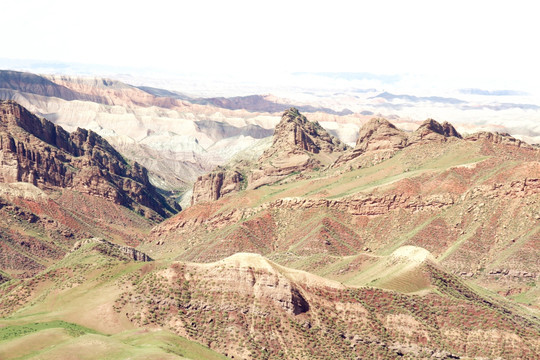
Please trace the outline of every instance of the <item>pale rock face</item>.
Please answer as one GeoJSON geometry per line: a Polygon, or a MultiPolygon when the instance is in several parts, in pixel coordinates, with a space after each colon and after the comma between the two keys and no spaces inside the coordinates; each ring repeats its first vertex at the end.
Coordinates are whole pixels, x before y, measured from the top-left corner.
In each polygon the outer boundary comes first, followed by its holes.
{"type": "Polygon", "coordinates": [[[335,165],[340,165],[357,158],[362,154],[371,153],[377,153],[384,158],[389,157],[396,151],[400,150],[407,146],[408,142],[408,135],[403,131],[398,129],[391,123],[387,120],[382,118],[373,118],[360,129],[355,148],[350,152],[346,153],[337,160],[335,165]]]}
{"type": "Polygon", "coordinates": [[[392,124],[386,120],[381,118],[376,118],[371,120],[360,129],[359,136],[356,144],[355,151],[364,152],[382,150],[397,150],[401,149],[407,145],[407,138],[406,133],[398,129],[392,124]]]}
{"type": "Polygon", "coordinates": [[[297,285],[283,273],[278,265],[274,264],[260,255],[248,253],[238,253],[215,263],[194,265],[196,269],[204,269],[204,275],[219,282],[221,288],[232,289],[243,295],[250,295],[259,301],[268,301],[277,305],[290,314],[297,315],[309,311],[309,304],[297,285]]]}

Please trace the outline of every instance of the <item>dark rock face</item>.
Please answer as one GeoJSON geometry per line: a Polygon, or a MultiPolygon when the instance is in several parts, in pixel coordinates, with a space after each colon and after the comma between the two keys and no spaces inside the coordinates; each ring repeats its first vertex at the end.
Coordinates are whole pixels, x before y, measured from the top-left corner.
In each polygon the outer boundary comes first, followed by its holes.
{"type": "Polygon", "coordinates": [[[47,120],[38,118],[13,101],[2,101],[0,105],[0,182],[28,182],[42,189],[50,189],[54,187],[71,188],[81,192],[106,198],[116,203],[133,209],[146,216],[155,216],[154,212],[165,217],[176,211],[167,205],[164,199],[149,182],[147,170],[137,163],[129,164],[122,157],[109,143],[94,132],[79,128],[71,134],[47,120]]]}
{"type": "Polygon", "coordinates": [[[78,98],[78,94],[71,90],[63,86],[57,84],[41,76],[29,73],[3,70],[0,73],[0,88],[35,94],[43,96],[57,97],[66,100],[75,100],[78,98]]]}
{"type": "Polygon", "coordinates": [[[443,132],[446,137],[455,137],[461,139],[462,139],[462,137],[453,126],[449,123],[445,121],[442,125],[443,132]]]}
{"type": "Polygon", "coordinates": [[[292,287],[291,292],[291,301],[293,309],[292,310],[294,315],[296,315],[307,312],[310,308],[309,304],[306,300],[302,295],[298,289],[292,287]]]}

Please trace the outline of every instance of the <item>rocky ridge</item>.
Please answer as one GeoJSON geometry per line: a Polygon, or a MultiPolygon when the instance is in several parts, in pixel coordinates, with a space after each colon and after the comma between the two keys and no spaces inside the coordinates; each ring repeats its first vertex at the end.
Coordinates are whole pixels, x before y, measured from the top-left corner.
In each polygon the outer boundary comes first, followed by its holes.
{"type": "Polygon", "coordinates": [[[70,252],[76,251],[85,245],[90,244],[96,244],[102,247],[97,250],[105,253],[109,255],[113,254],[117,252],[131,260],[135,261],[146,262],[153,261],[153,259],[146,254],[132,247],[119,245],[103,239],[101,238],[93,238],[81,240],[76,242],[70,252]]]}
{"type": "Polygon", "coordinates": [[[359,136],[355,148],[351,151],[347,152],[336,161],[333,167],[337,167],[347,164],[354,164],[358,166],[365,166],[371,164],[380,162],[390,158],[398,151],[410,146],[417,144],[426,144],[432,142],[444,142],[451,138],[462,139],[462,137],[450,123],[446,122],[442,124],[433,119],[428,119],[421,124],[414,132],[409,134],[404,131],[399,129],[387,120],[382,118],[374,118],[362,126],[359,132],[359,136]],[[362,155],[362,159],[357,159],[362,155]],[[354,163],[350,162],[355,159],[354,163]]]}
{"type": "Polygon", "coordinates": [[[45,119],[40,119],[13,101],[0,102],[0,181],[7,183],[16,182],[28,182],[42,189],[69,188],[85,193],[102,197],[135,210],[148,217],[157,216],[166,217],[177,211],[165,203],[164,199],[149,182],[147,170],[137,163],[129,164],[109,143],[94,132],[80,128],[70,134],[62,128],[45,119]]]}
{"type": "Polygon", "coordinates": [[[195,340],[234,358],[253,358],[262,353],[269,359],[289,358],[312,359],[321,351],[339,358],[355,359],[370,353],[378,358],[389,359],[405,356],[413,358],[454,359],[483,356],[494,356],[502,351],[519,356],[530,356],[540,345],[533,335],[538,326],[506,310],[498,304],[477,294],[452,275],[446,274],[435,265],[429,252],[423,249],[400,248],[387,260],[391,263],[413,262],[426,269],[429,286],[436,287],[440,293],[421,297],[365,287],[348,287],[336,282],[307,273],[280,266],[257,254],[239,253],[214,263],[200,264],[179,262],[141,276],[136,288],[127,290],[118,299],[115,306],[135,325],[154,324],[169,328],[182,336],[195,340]],[[474,324],[478,336],[468,337],[461,334],[463,322],[473,318],[482,319],[474,324]],[[513,340],[501,346],[501,342],[486,339],[495,327],[499,337],[513,340]],[[462,310],[455,320],[450,309],[458,306],[462,310]],[[514,324],[522,329],[517,337],[515,327],[506,324],[514,324]],[[245,346],[237,346],[240,338],[245,346]],[[494,325],[487,319],[496,318],[494,325]]]}
{"type": "Polygon", "coordinates": [[[388,214],[396,210],[404,210],[412,212],[426,211],[430,212],[435,210],[447,208],[462,202],[473,200],[477,198],[495,199],[501,197],[516,199],[540,196],[540,178],[528,178],[521,181],[514,181],[474,187],[460,195],[447,193],[428,195],[413,195],[402,193],[390,193],[378,195],[374,194],[359,194],[340,199],[323,199],[301,197],[295,198],[281,198],[274,201],[265,203],[254,208],[235,208],[228,211],[211,214],[205,212],[198,216],[192,216],[192,210],[187,210],[176,218],[174,222],[165,222],[155,227],[152,231],[154,237],[159,238],[175,231],[188,231],[203,224],[208,230],[217,229],[253,216],[268,210],[316,210],[331,209],[347,213],[356,216],[364,216],[375,217],[388,214]]]}

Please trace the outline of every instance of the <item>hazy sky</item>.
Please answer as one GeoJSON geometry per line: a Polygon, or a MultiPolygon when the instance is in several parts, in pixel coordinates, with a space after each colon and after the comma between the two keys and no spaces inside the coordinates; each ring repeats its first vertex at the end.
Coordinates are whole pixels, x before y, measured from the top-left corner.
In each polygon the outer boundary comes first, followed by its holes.
{"type": "Polygon", "coordinates": [[[537,7],[534,1],[269,1],[200,0],[196,1],[127,1],[25,0],[21,1],[2,1],[1,42],[0,58],[48,60],[121,66],[150,67],[178,73],[201,72],[226,72],[261,73],[309,71],[396,73],[416,73],[449,78],[490,79],[498,88],[528,88],[540,83],[539,71],[540,55],[537,37],[540,32],[537,7]]]}

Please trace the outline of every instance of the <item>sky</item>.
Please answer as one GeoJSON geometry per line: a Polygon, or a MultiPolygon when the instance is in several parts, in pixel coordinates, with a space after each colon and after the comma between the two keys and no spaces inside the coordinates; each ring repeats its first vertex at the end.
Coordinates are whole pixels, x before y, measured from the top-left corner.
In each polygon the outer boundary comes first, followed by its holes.
{"type": "Polygon", "coordinates": [[[36,60],[161,70],[165,73],[241,74],[246,77],[295,72],[366,72],[380,74],[418,74],[435,81],[463,81],[463,85],[486,84],[493,88],[527,89],[539,87],[540,77],[537,69],[540,59],[537,41],[540,26],[534,1],[304,1],[245,1],[241,0],[215,1],[206,0],[190,1],[153,0],[149,1],[112,1],[38,0],[10,1],[4,0],[2,6],[3,17],[0,26],[2,41],[0,58],[36,60]]]}

